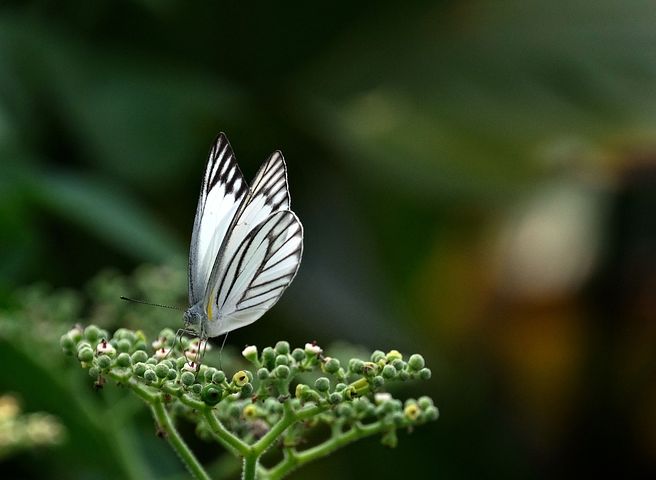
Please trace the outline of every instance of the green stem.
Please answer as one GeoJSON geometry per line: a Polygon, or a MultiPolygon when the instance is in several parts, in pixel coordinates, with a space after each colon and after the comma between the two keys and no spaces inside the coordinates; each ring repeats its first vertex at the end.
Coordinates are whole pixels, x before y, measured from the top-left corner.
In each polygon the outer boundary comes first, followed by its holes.
{"type": "Polygon", "coordinates": [[[380,432],[386,428],[381,421],[366,425],[355,424],[350,430],[333,437],[320,444],[303,451],[298,452],[291,448],[285,449],[283,460],[272,468],[268,470],[267,475],[268,480],[277,480],[281,479],[295,469],[304,464],[309,462],[326,456],[343,446],[364,437],[370,436],[380,432]]]}
{"type": "Polygon", "coordinates": [[[259,456],[252,453],[245,456],[244,457],[242,476],[242,480],[255,480],[256,476],[258,461],[259,456]]]}
{"type": "Polygon", "coordinates": [[[251,453],[251,447],[227,430],[221,423],[211,409],[204,409],[203,413],[211,429],[217,439],[225,448],[233,453],[233,454],[238,455],[246,456],[251,453]]]}
{"type": "Polygon", "coordinates": [[[161,429],[165,432],[167,440],[194,477],[200,480],[210,480],[209,476],[205,471],[203,467],[178,433],[170,418],[162,401],[159,398],[150,404],[151,409],[161,429]]]}

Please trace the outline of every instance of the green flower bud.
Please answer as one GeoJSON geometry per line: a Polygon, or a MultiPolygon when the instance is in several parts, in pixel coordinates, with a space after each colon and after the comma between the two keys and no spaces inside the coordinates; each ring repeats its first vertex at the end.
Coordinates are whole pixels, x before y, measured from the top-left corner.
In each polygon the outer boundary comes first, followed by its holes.
{"type": "Polygon", "coordinates": [[[402,360],[397,359],[392,362],[392,364],[397,371],[400,371],[406,368],[407,364],[402,360]]]}
{"type": "Polygon", "coordinates": [[[320,392],[326,392],[329,390],[330,386],[330,382],[328,378],[324,377],[320,377],[315,381],[314,385],[316,390],[320,392]]]}
{"type": "Polygon", "coordinates": [[[202,401],[208,405],[212,406],[217,404],[222,398],[223,392],[220,388],[213,384],[208,384],[202,389],[201,393],[201,397],[202,401]]]}
{"type": "Polygon", "coordinates": [[[277,378],[281,379],[285,379],[289,377],[290,371],[289,367],[285,365],[280,365],[275,368],[274,373],[277,378]]]}
{"type": "Polygon", "coordinates": [[[438,419],[439,417],[439,412],[438,408],[433,405],[429,405],[425,410],[422,415],[422,419],[425,421],[434,421],[438,419]]]}
{"type": "Polygon", "coordinates": [[[241,413],[241,409],[238,403],[232,403],[228,408],[227,412],[230,417],[235,418],[239,418],[241,413]]]}
{"type": "Polygon", "coordinates": [[[264,402],[264,407],[269,414],[273,414],[278,413],[282,411],[282,404],[272,397],[268,397],[264,402]]]}
{"type": "Polygon", "coordinates": [[[401,370],[403,371],[399,371],[397,375],[397,378],[402,381],[407,381],[410,377],[409,373],[405,370],[401,370]]]}
{"type": "Polygon", "coordinates": [[[158,378],[165,378],[168,376],[169,366],[162,362],[155,366],[155,370],[154,370],[158,378]]]}
{"type": "Polygon", "coordinates": [[[212,382],[216,384],[220,384],[224,382],[226,378],[226,377],[224,372],[219,370],[215,372],[212,376],[212,382]]]}
{"type": "Polygon", "coordinates": [[[289,364],[289,360],[287,356],[285,355],[278,355],[275,360],[275,364],[276,366],[281,365],[287,365],[289,364]]]}
{"type": "Polygon", "coordinates": [[[82,332],[81,328],[76,326],[67,332],[67,334],[75,343],[79,342],[82,338],[82,332]]]}
{"type": "Polygon", "coordinates": [[[135,364],[141,362],[146,362],[148,358],[148,356],[146,352],[142,350],[138,350],[131,355],[132,363],[135,364]]]}
{"type": "Polygon", "coordinates": [[[250,397],[252,394],[254,389],[252,384],[251,383],[247,383],[241,387],[240,396],[240,398],[244,399],[250,397]]]}
{"type": "Polygon", "coordinates": [[[111,358],[107,355],[101,355],[97,357],[96,362],[97,366],[103,370],[108,369],[111,365],[111,358]]]}
{"type": "Polygon", "coordinates": [[[431,370],[428,368],[422,368],[419,372],[419,378],[422,380],[428,380],[431,378],[432,374],[431,370]]]}
{"type": "Polygon", "coordinates": [[[364,369],[364,362],[358,359],[352,358],[349,362],[349,370],[354,373],[359,374],[363,373],[364,369]]]}
{"type": "Polygon", "coordinates": [[[348,403],[341,403],[337,408],[336,413],[341,417],[346,418],[348,419],[353,417],[353,410],[352,406],[348,403]]]}
{"type": "Polygon", "coordinates": [[[395,426],[399,427],[403,426],[405,422],[405,418],[404,414],[398,411],[396,411],[391,414],[391,419],[395,426]]]}
{"type": "Polygon", "coordinates": [[[370,359],[371,361],[376,363],[386,358],[386,357],[385,353],[380,350],[375,350],[371,355],[370,359]]]}
{"type": "Polygon", "coordinates": [[[204,370],[203,375],[205,381],[208,382],[212,382],[213,375],[219,370],[213,367],[209,367],[204,370]]]}
{"type": "Polygon", "coordinates": [[[142,340],[137,340],[134,344],[134,350],[139,351],[145,351],[147,347],[146,342],[142,340]]]}
{"type": "Polygon", "coordinates": [[[383,367],[382,372],[382,377],[385,379],[392,379],[396,376],[397,372],[397,371],[393,366],[388,364],[383,367]]]}
{"type": "Polygon", "coordinates": [[[268,379],[270,375],[268,370],[265,368],[261,368],[257,371],[257,375],[258,379],[262,381],[268,379]]]}
{"type": "Polygon", "coordinates": [[[356,413],[361,414],[365,413],[370,403],[368,398],[364,397],[362,397],[353,401],[353,403],[352,403],[356,413]]]}
{"type": "Polygon", "coordinates": [[[175,369],[171,368],[168,371],[166,379],[171,381],[176,380],[177,376],[177,372],[175,369]]]}
{"type": "Polygon", "coordinates": [[[337,392],[334,392],[329,395],[328,399],[331,404],[336,404],[340,403],[343,399],[343,397],[341,393],[337,392]]]}
{"type": "Polygon", "coordinates": [[[147,369],[144,373],[143,377],[147,382],[151,383],[156,382],[158,377],[153,369],[147,369]]]}
{"type": "Polygon", "coordinates": [[[272,368],[274,365],[275,360],[276,356],[274,349],[270,347],[267,347],[263,349],[262,356],[262,361],[264,365],[270,368],[272,368]]]}
{"type": "Polygon", "coordinates": [[[249,380],[247,373],[243,370],[240,370],[233,375],[233,379],[232,380],[234,384],[240,387],[244,386],[249,380]]]}
{"type": "Polygon", "coordinates": [[[202,385],[198,383],[194,383],[190,388],[191,392],[197,395],[200,395],[202,390],[202,385]]]}
{"type": "Polygon", "coordinates": [[[146,364],[142,362],[138,363],[137,363],[134,368],[134,373],[138,376],[142,378],[146,370],[146,364]]]}
{"type": "Polygon", "coordinates": [[[327,373],[332,374],[336,374],[340,367],[340,362],[337,358],[326,357],[322,365],[322,369],[327,373]]]}
{"type": "Polygon", "coordinates": [[[417,403],[422,410],[424,410],[431,406],[433,406],[433,401],[430,397],[426,396],[421,396],[417,401],[417,403]]]}
{"type": "Polygon", "coordinates": [[[342,391],[346,389],[347,385],[343,383],[339,383],[335,385],[335,391],[338,392],[342,391]]]}
{"type": "Polygon", "coordinates": [[[392,350],[387,353],[386,358],[388,362],[391,362],[395,360],[402,360],[403,356],[399,351],[395,350],[392,350]]]}
{"type": "Polygon", "coordinates": [[[60,337],[60,345],[63,350],[68,353],[72,352],[75,348],[75,343],[71,336],[67,334],[65,334],[60,337]]]}
{"type": "Polygon", "coordinates": [[[93,366],[91,367],[90,367],[88,372],[91,377],[93,378],[97,378],[100,374],[100,369],[97,367],[93,366]]]}
{"type": "Polygon", "coordinates": [[[122,339],[117,342],[117,347],[116,347],[119,352],[129,352],[132,346],[131,342],[126,339],[122,339]]]}
{"type": "Polygon", "coordinates": [[[425,365],[425,363],[424,359],[421,355],[417,354],[412,354],[414,355],[411,355],[408,361],[408,366],[411,370],[418,371],[422,369],[425,365]]]}
{"type": "Polygon", "coordinates": [[[385,382],[384,378],[381,376],[375,376],[374,378],[373,376],[372,382],[371,382],[374,388],[379,388],[383,386],[385,382]]]}
{"type": "Polygon", "coordinates": [[[285,355],[289,354],[290,350],[290,346],[288,342],[284,341],[280,341],[276,343],[275,348],[276,353],[280,355],[285,355]]]}
{"type": "Polygon", "coordinates": [[[364,362],[363,373],[367,376],[372,376],[377,374],[379,370],[379,366],[375,363],[371,362],[364,362]]]}
{"type": "Polygon", "coordinates": [[[299,399],[302,399],[305,393],[309,388],[310,387],[304,384],[297,384],[295,391],[295,397],[299,399]]]}
{"type": "Polygon", "coordinates": [[[196,380],[195,376],[192,372],[188,371],[184,371],[180,376],[180,380],[182,384],[188,387],[194,384],[196,380]]]}
{"type": "Polygon", "coordinates": [[[93,350],[89,347],[84,347],[78,351],[78,359],[82,362],[89,362],[93,360],[94,355],[93,350]]]}
{"type": "Polygon", "coordinates": [[[292,352],[291,354],[293,358],[296,362],[301,362],[305,360],[306,356],[305,352],[301,349],[299,348],[295,348],[292,352]]]}
{"type": "Polygon", "coordinates": [[[164,338],[167,342],[171,342],[175,339],[175,334],[173,330],[169,328],[166,328],[161,331],[159,335],[159,338],[164,338]]]}
{"type": "Polygon", "coordinates": [[[127,353],[120,353],[117,358],[116,361],[117,366],[124,368],[130,367],[131,363],[131,358],[129,354],[127,353]]]}
{"type": "Polygon", "coordinates": [[[246,359],[251,362],[257,362],[258,358],[258,350],[256,346],[246,346],[242,352],[242,356],[246,359]]]}
{"type": "MultiPolygon", "coordinates": [[[[149,359],[145,362],[147,365],[151,365],[153,366],[159,363],[158,362],[155,358],[150,357],[152,358],[147,358],[149,359]]],[[[180,365],[181,368],[184,363],[184,360],[180,365]]]]}
{"type": "Polygon", "coordinates": [[[85,328],[84,332],[84,336],[88,341],[92,343],[96,343],[100,337],[100,330],[94,325],[90,325],[85,328]]]}

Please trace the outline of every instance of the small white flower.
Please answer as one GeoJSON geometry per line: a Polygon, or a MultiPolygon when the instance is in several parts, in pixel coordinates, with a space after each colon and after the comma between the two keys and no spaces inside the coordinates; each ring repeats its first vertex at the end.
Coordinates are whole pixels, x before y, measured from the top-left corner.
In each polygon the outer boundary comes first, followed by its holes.
{"type": "Polygon", "coordinates": [[[305,346],[305,352],[309,354],[311,354],[318,355],[322,353],[322,349],[317,345],[312,343],[306,343],[305,346]]]}
{"type": "Polygon", "coordinates": [[[242,352],[242,356],[247,359],[250,360],[254,358],[257,358],[258,352],[258,350],[256,346],[252,345],[250,346],[246,346],[242,352]]]}
{"type": "Polygon", "coordinates": [[[182,370],[189,371],[195,373],[197,369],[197,365],[195,362],[191,361],[189,362],[184,364],[182,368],[182,370]]]}
{"type": "Polygon", "coordinates": [[[160,360],[166,357],[169,353],[171,349],[162,347],[163,348],[159,348],[155,353],[155,359],[156,357],[159,361],[160,360]]]}
{"type": "Polygon", "coordinates": [[[116,351],[114,347],[108,342],[104,340],[97,345],[96,352],[98,354],[104,354],[111,355],[115,353],[116,351]]]}
{"type": "Polygon", "coordinates": [[[384,392],[378,392],[380,393],[375,393],[374,398],[376,404],[379,405],[388,401],[392,401],[392,397],[390,393],[384,392]]]}
{"type": "Polygon", "coordinates": [[[191,361],[195,360],[198,356],[198,351],[196,346],[192,346],[189,350],[185,350],[185,357],[190,361],[191,361]]]}
{"type": "Polygon", "coordinates": [[[158,339],[154,341],[153,340],[152,345],[153,349],[158,350],[164,346],[165,344],[165,339],[158,339]]]}

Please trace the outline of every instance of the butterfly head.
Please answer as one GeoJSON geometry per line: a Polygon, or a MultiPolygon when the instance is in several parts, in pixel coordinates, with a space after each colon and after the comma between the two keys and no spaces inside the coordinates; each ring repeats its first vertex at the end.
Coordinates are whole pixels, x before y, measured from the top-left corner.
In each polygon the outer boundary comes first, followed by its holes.
{"type": "Polygon", "coordinates": [[[202,326],[206,317],[203,310],[198,303],[186,310],[183,316],[184,324],[184,329],[189,330],[200,332],[202,326]]]}

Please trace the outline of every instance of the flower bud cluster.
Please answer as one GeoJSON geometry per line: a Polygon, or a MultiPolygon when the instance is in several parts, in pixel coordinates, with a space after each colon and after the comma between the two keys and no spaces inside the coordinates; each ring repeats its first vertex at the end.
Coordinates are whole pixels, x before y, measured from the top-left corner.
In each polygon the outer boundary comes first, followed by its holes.
{"type": "Polygon", "coordinates": [[[64,429],[58,420],[51,415],[44,413],[36,413],[22,414],[18,401],[14,396],[8,394],[0,396],[0,459],[12,453],[33,448],[38,446],[58,444],[64,439],[64,429]]]}
{"type": "Polygon", "coordinates": [[[100,386],[105,378],[163,394],[171,401],[174,414],[187,416],[197,422],[197,432],[203,437],[209,435],[209,427],[197,412],[201,408],[212,408],[223,424],[231,431],[244,439],[261,437],[282,417],[285,404],[296,412],[309,403],[320,407],[320,421],[330,424],[351,425],[357,422],[380,422],[385,428],[384,444],[393,445],[392,434],[398,427],[407,427],[437,419],[438,413],[428,396],[403,403],[382,390],[388,383],[417,379],[429,379],[431,374],[420,354],[411,355],[407,360],[396,349],[386,353],[377,350],[366,360],[354,358],[345,363],[334,357],[325,356],[322,348],[315,343],[307,343],[301,348],[293,348],[284,340],[261,350],[254,346],[246,346],[241,354],[254,368],[228,373],[208,365],[197,364],[205,347],[197,339],[177,338],[172,330],[164,329],[154,341],[148,342],[142,332],[120,329],[110,338],[107,332],[92,325],[85,328],[75,327],[61,337],[60,344],[65,353],[75,356],[100,386]]]}

